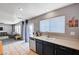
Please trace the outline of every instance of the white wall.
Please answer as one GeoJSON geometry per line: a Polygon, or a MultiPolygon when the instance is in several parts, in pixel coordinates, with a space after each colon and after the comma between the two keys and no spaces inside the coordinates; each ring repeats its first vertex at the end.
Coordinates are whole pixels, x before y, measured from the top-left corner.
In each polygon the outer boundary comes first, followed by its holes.
{"type": "Polygon", "coordinates": [[[13,33],[12,32],[12,26],[7,24],[0,24],[0,27],[3,27],[3,31],[0,31],[1,32],[7,32],[9,34],[13,33]]]}

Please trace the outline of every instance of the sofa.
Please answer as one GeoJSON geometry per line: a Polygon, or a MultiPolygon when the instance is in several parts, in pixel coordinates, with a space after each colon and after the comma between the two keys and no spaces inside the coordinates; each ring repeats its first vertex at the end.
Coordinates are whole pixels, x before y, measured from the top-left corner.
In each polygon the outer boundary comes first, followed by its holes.
{"type": "Polygon", "coordinates": [[[15,34],[14,37],[16,40],[22,40],[22,36],[19,34],[15,34]]]}
{"type": "Polygon", "coordinates": [[[9,38],[9,36],[7,32],[0,32],[0,40],[7,39],[9,38]]]}

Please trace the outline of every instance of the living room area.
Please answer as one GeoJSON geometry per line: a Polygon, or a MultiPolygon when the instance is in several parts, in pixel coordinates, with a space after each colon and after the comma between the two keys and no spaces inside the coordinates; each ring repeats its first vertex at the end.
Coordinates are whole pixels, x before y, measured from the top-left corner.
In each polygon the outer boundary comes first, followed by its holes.
{"type": "Polygon", "coordinates": [[[16,24],[5,24],[1,23],[0,26],[0,43],[1,41],[0,45],[1,49],[0,47],[0,54],[5,55],[25,55],[34,54],[32,55],[37,54],[29,50],[29,43],[26,39],[25,41],[25,37],[28,35],[26,34],[25,33],[24,29],[25,31],[25,26],[23,29],[24,23],[22,22],[20,22],[16,24]]]}

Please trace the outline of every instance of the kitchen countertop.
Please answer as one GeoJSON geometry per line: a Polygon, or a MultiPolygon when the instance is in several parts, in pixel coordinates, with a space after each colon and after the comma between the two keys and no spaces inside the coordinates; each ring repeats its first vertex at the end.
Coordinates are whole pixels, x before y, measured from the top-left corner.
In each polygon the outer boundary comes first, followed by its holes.
{"type": "Polygon", "coordinates": [[[53,37],[55,38],[50,38],[43,36],[35,36],[31,37],[34,38],[45,41],[56,44],[60,45],[71,48],[78,50],[79,50],[79,40],[74,39],[73,41],[73,39],[69,39],[59,38],[53,37]]]}

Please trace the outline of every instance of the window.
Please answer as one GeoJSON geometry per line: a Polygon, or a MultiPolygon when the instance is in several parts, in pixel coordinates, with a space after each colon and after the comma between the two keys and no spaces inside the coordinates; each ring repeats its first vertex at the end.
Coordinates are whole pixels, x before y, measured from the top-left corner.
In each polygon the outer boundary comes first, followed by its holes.
{"type": "Polygon", "coordinates": [[[54,32],[63,33],[65,32],[65,16],[60,16],[62,17],[57,17],[50,19],[49,23],[50,25],[49,24],[50,29],[49,27],[50,32],[54,32]]]}
{"type": "Polygon", "coordinates": [[[43,32],[48,32],[49,30],[49,20],[43,20],[41,21],[40,22],[40,31],[43,32]]]}
{"type": "Polygon", "coordinates": [[[43,32],[51,32],[64,33],[65,31],[65,16],[61,16],[59,17],[51,18],[47,20],[44,20],[40,21],[40,31],[43,32]]]}
{"type": "Polygon", "coordinates": [[[17,34],[21,34],[21,25],[15,25],[15,31],[17,34]]]}

